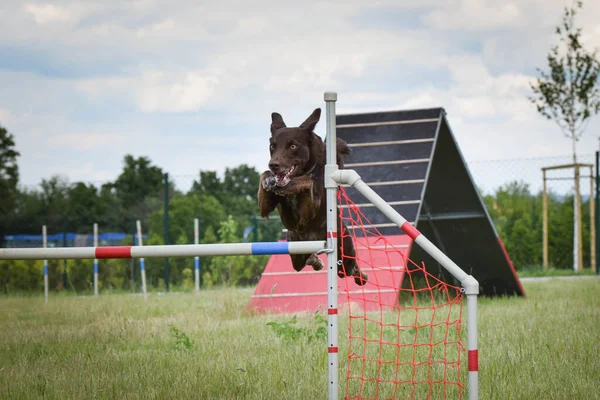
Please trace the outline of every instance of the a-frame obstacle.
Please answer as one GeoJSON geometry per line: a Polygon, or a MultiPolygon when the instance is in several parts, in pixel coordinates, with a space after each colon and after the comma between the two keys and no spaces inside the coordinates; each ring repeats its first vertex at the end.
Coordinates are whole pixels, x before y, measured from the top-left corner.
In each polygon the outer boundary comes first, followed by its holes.
{"type": "MultiPolygon", "coordinates": [[[[446,254],[479,282],[481,295],[525,295],[511,261],[501,241],[454,138],[443,108],[426,109],[338,115],[336,121],[337,135],[351,146],[353,152],[345,161],[345,168],[355,170],[370,187],[446,254]]],[[[248,311],[269,313],[325,310],[327,303],[327,274],[324,270],[317,272],[308,267],[299,273],[294,271],[288,255],[272,255],[248,304],[248,311]]],[[[339,279],[339,302],[341,306],[356,291],[364,301],[363,308],[376,307],[378,303],[393,304],[397,301],[403,274],[404,260],[397,251],[388,253],[383,251],[371,253],[370,264],[376,266],[378,254],[394,266],[383,271],[361,266],[372,282],[398,282],[398,288],[383,290],[368,283],[363,287],[348,284],[349,292],[344,292],[345,284],[339,279]],[[376,303],[368,301],[369,297],[377,297],[376,303]]],[[[412,240],[353,188],[345,188],[346,192],[377,230],[392,244],[415,263],[424,262],[429,272],[438,275],[449,283],[454,279],[418,246],[412,246],[412,240]]],[[[364,245],[357,244],[357,256],[366,251],[364,245]]],[[[367,243],[372,251],[378,243],[367,243]]]]}

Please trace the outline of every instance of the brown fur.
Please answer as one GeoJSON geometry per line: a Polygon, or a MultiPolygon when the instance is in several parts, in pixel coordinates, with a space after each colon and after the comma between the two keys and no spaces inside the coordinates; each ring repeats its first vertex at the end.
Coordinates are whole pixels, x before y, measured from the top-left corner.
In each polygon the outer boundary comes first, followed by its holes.
{"type": "MultiPolygon", "coordinates": [[[[326,240],[326,193],[324,185],[325,145],[321,138],[313,132],[322,111],[318,108],[298,127],[287,128],[281,115],[277,113],[272,114],[269,169],[261,175],[258,193],[258,203],[261,216],[266,218],[276,207],[283,223],[288,230],[287,241],[326,240]],[[275,182],[275,175],[296,166],[286,186],[278,186],[275,182]]],[[[341,247],[347,257],[338,269],[339,277],[354,276],[356,284],[363,285],[367,282],[368,276],[361,272],[355,259],[355,250],[351,237],[347,236],[342,240],[338,240],[338,259],[341,259],[341,247]]],[[[299,272],[307,265],[311,265],[315,271],[323,268],[323,263],[314,253],[290,255],[294,269],[299,272]]],[[[342,139],[336,141],[338,167],[343,168],[343,157],[350,154],[350,148],[342,139]]],[[[348,229],[338,219],[338,232],[348,229]]]]}

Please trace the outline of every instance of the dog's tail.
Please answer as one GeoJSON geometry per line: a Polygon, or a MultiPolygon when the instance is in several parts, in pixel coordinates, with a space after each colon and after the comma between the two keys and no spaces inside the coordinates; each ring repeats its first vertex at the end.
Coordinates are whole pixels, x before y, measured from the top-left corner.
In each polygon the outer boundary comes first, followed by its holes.
{"type": "Polygon", "coordinates": [[[337,160],[338,168],[343,169],[344,167],[344,157],[350,155],[352,151],[351,149],[345,141],[339,138],[338,137],[336,142],[337,152],[337,160]]]}

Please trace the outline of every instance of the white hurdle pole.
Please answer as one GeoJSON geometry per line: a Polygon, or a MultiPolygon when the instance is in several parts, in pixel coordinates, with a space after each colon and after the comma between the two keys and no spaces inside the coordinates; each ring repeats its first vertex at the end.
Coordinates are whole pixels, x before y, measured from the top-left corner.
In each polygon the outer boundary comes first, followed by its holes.
{"type": "MultiPolygon", "coordinates": [[[[142,290],[144,297],[144,299],[147,299],[147,291],[146,282],[145,265],[144,258],[142,257],[141,256],[140,260],[141,282],[142,280],[142,290]]],[[[142,236],[141,221],[137,219],[136,223],[137,231],[138,242],[138,246],[143,246],[142,236]]]]}
{"type": "MultiPolygon", "coordinates": [[[[44,295],[45,303],[48,303],[49,284],[48,271],[48,263],[47,259],[44,259],[43,262],[44,295]]],[[[47,229],[46,225],[43,225],[42,229],[43,249],[47,248],[47,229]]]]}
{"type": "Polygon", "coordinates": [[[339,388],[338,377],[338,303],[337,272],[338,264],[337,255],[337,194],[338,184],[331,178],[338,169],[336,155],[336,118],[335,103],[337,99],[337,92],[328,92],[323,95],[326,103],[326,155],[325,178],[327,213],[327,228],[328,250],[328,277],[327,281],[328,291],[328,385],[328,400],[337,400],[339,388]]]}
{"type": "MultiPolygon", "coordinates": [[[[195,269],[194,268],[195,280],[195,291],[196,295],[198,295],[200,290],[199,280],[200,276],[200,264],[199,257],[195,255],[194,259],[195,269]]],[[[199,244],[199,219],[195,217],[194,222],[194,244],[199,244]]]]}
{"type": "MultiPolygon", "coordinates": [[[[98,296],[98,259],[94,259],[94,265],[93,263],[94,271],[93,280],[94,292],[94,296],[98,296]]],[[[98,247],[98,224],[94,222],[93,229],[93,245],[94,247],[98,247]]]]}
{"type": "Polygon", "coordinates": [[[186,245],[123,246],[87,247],[67,247],[42,249],[38,248],[0,248],[0,259],[11,260],[65,259],[91,259],[96,258],[100,259],[147,258],[182,257],[205,256],[265,255],[280,254],[309,254],[324,251],[327,247],[326,241],[301,241],[297,242],[270,242],[248,243],[237,243],[186,245]]]}

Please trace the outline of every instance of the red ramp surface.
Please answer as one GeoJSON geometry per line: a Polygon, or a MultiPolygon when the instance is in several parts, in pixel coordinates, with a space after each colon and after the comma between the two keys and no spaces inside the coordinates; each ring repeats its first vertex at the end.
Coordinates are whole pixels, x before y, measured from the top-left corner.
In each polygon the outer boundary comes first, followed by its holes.
{"type": "MultiPolygon", "coordinates": [[[[362,237],[355,238],[355,244],[359,266],[369,277],[368,283],[363,286],[356,285],[353,278],[338,278],[338,305],[341,310],[350,305],[369,311],[379,310],[383,307],[396,305],[412,241],[407,235],[389,235],[382,238],[362,237]]],[[[325,311],[327,307],[327,262],[325,253],[319,256],[326,266],[320,271],[315,271],[308,265],[299,273],[293,269],[289,255],[275,255],[271,256],[247,307],[247,312],[262,313],[287,313],[325,311]]]]}

